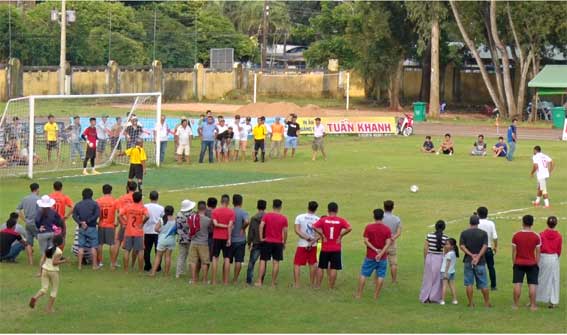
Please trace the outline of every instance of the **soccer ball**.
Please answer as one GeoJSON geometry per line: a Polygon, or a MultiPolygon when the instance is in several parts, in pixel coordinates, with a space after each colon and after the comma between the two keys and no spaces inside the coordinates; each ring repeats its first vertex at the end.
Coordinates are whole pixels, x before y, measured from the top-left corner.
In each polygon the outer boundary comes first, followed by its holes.
{"type": "Polygon", "coordinates": [[[93,148],[94,146],[95,145],[91,142],[88,142],[88,144],[89,148],[93,148]]]}
{"type": "Polygon", "coordinates": [[[417,185],[413,185],[410,187],[410,191],[414,193],[415,193],[419,191],[419,187],[417,185]]]}

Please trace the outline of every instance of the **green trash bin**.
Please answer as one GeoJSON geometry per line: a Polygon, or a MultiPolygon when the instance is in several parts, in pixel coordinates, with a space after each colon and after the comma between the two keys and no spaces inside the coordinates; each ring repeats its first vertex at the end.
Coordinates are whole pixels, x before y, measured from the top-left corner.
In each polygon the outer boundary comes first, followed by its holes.
{"type": "Polygon", "coordinates": [[[566,112],[564,107],[558,106],[560,107],[553,107],[551,112],[552,112],[553,127],[556,128],[563,129],[566,115],[566,112]]]}
{"type": "Polygon", "coordinates": [[[414,121],[416,122],[420,122],[425,121],[426,109],[427,104],[424,102],[414,102],[413,105],[413,111],[414,121]]]}

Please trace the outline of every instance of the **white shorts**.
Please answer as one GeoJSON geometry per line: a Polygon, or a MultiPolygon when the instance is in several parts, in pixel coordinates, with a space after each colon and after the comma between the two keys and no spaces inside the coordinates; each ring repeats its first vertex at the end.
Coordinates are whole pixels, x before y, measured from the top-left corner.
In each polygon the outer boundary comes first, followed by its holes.
{"type": "Polygon", "coordinates": [[[542,193],[543,194],[547,194],[547,186],[546,184],[547,178],[543,178],[545,179],[538,179],[538,191],[539,189],[542,193]]]}
{"type": "Polygon", "coordinates": [[[176,154],[179,155],[186,154],[184,155],[189,155],[190,153],[190,145],[188,144],[179,144],[177,148],[176,154]]]}

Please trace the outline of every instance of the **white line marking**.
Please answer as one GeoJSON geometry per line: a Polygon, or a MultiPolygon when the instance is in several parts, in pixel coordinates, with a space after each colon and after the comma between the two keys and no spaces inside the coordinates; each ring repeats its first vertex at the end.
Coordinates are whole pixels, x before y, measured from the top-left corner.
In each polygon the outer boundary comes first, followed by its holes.
{"type": "MultiPolygon", "coordinates": [[[[180,192],[184,191],[193,190],[206,189],[224,187],[240,186],[244,185],[274,182],[286,180],[293,178],[299,178],[297,177],[280,177],[282,178],[277,178],[261,180],[245,182],[233,183],[228,184],[212,185],[208,185],[178,189],[168,190],[162,192],[169,193],[180,192]]],[[[300,177],[304,177],[306,176],[302,176],[300,177]]]]}
{"type": "MultiPolygon", "coordinates": [[[[57,179],[75,178],[80,177],[84,177],[93,176],[90,174],[87,176],[80,174],[77,175],[71,175],[52,177],[47,177],[35,178],[38,180],[57,179]]],[[[116,171],[100,172],[100,175],[104,175],[120,173],[125,173],[128,171],[126,170],[119,170],[121,171],[116,171]]]]}

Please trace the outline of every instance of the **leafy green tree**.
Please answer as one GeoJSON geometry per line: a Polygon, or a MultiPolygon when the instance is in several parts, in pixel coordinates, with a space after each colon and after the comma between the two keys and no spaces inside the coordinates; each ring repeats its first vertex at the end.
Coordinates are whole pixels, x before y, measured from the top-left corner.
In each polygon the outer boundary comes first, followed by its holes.
{"type": "Polygon", "coordinates": [[[22,57],[21,52],[24,48],[25,44],[25,26],[22,18],[23,14],[21,10],[15,6],[0,5],[0,63],[7,63],[10,56],[10,44],[11,42],[12,57],[20,58],[22,57]],[[10,25],[11,27],[11,37],[10,34],[10,25]]]}

